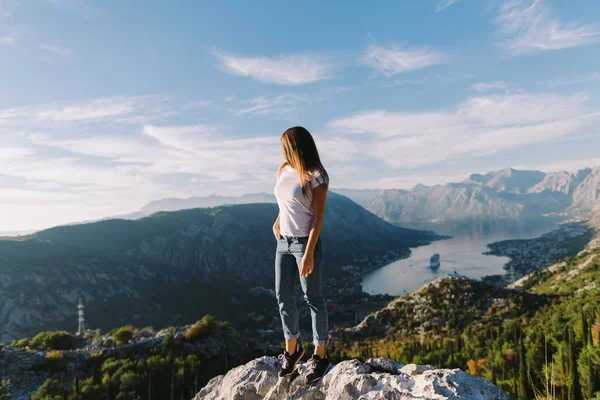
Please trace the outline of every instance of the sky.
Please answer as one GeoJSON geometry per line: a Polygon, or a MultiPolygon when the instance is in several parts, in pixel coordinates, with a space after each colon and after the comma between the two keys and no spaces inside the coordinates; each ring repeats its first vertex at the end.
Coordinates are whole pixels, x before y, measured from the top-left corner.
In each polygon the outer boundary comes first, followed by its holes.
{"type": "Polygon", "coordinates": [[[272,192],[276,168],[283,160],[278,139],[289,126],[302,125],[314,135],[333,188],[409,188],[418,183],[429,185],[463,180],[470,175],[508,167],[551,171],[600,165],[600,3],[595,0],[469,0],[248,2],[236,1],[0,0],[0,232],[24,231],[136,211],[148,202],[162,198],[272,192]]]}

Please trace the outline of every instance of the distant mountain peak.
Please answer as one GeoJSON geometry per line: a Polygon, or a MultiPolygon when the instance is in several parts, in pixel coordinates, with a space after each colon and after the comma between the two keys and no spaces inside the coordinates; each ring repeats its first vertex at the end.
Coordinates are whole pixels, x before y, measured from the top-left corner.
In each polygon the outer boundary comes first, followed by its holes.
{"type": "Polygon", "coordinates": [[[429,186],[422,184],[418,183],[411,189],[414,191],[420,191],[429,189],[429,186]]]}
{"type": "Polygon", "coordinates": [[[488,172],[487,176],[488,175],[499,175],[510,176],[514,173],[521,172],[527,172],[525,171],[520,171],[515,169],[511,167],[507,167],[497,171],[494,171],[488,172]]]}

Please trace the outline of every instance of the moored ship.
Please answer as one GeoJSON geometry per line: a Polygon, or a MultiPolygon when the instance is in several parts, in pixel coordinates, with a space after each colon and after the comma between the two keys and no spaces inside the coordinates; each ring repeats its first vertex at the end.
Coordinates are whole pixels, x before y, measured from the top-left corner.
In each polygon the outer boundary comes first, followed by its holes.
{"type": "Polygon", "coordinates": [[[440,265],[440,255],[437,253],[436,253],[432,255],[430,259],[430,263],[429,267],[433,270],[435,270],[439,269],[440,265]]]}

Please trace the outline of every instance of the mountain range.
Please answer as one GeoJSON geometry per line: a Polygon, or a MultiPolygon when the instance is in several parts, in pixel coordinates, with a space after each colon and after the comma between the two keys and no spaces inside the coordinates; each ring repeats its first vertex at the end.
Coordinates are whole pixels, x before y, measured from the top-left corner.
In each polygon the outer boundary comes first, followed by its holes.
{"type": "MultiPolygon", "coordinates": [[[[273,288],[275,239],[271,229],[278,212],[276,204],[259,203],[190,209],[173,212],[159,212],[137,220],[114,219],[85,224],[56,227],[23,237],[0,240],[0,342],[29,335],[44,329],[76,329],[77,298],[83,298],[90,327],[107,328],[127,323],[160,327],[173,323],[192,322],[208,312],[244,327],[248,324],[248,312],[270,316],[276,308],[273,297],[263,298],[264,304],[250,294],[249,289],[256,286],[273,288]]],[[[392,259],[408,255],[410,247],[426,243],[436,237],[430,233],[401,228],[387,223],[345,197],[331,192],[329,197],[322,234],[328,267],[326,285],[331,288],[349,287],[355,292],[361,281],[354,282],[341,267],[351,264],[363,268],[362,274],[381,265],[383,255],[389,254],[392,259]]]]}
{"type": "Polygon", "coordinates": [[[484,174],[474,174],[462,182],[430,186],[418,185],[411,190],[391,189],[382,191],[372,196],[365,206],[369,210],[389,222],[404,224],[437,223],[470,220],[517,220],[522,221],[535,220],[546,217],[562,218],[589,213],[600,199],[600,166],[593,169],[588,168],[573,173],[565,171],[561,172],[521,171],[509,168],[484,174]]]}
{"type": "MultiPolygon", "coordinates": [[[[543,218],[565,219],[574,216],[586,216],[600,201],[600,167],[582,169],[575,172],[561,171],[555,172],[529,171],[507,168],[482,174],[473,174],[464,181],[430,186],[418,184],[411,189],[362,189],[332,188],[333,192],[347,197],[386,221],[397,224],[435,229],[436,225],[445,223],[495,221],[501,220],[514,221],[536,221],[543,218]]],[[[259,192],[233,196],[194,196],[187,198],[168,198],[152,201],[136,211],[100,219],[139,219],[160,211],[170,211],[238,204],[267,203],[277,203],[274,194],[259,192]]],[[[31,234],[32,231],[0,233],[0,237],[31,234]]],[[[71,225],[96,221],[82,221],[71,225]]]]}
{"type": "MultiPolygon", "coordinates": [[[[600,200],[600,167],[582,169],[575,172],[561,171],[557,172],[525,171],[508,168],[483,174],[474,174],[461,182],[430,186],[418,185],[409,190],[401,189],[356,189],[334,188],[331,190],[347,197],[386,221],[399,224],[433,227],[437,224],[470,221],[476,222],[498,220],[521,221],[534,221],[544,218],[561,219],[588,214],[600,200]]],[[[191,197],[186,199],[171,198],[151,202],[138,211],[120,217],[130,219],[143,217],[157,211],[172,211],[200,207],[211,207],[224,204],[243,204],[260,202],[275,203],[275,197],[271,194],[262,192],[242,195],[238,197],[230,196],[191,197]]]]}
{"type": "MultiPolygon", "coordinates": [[[[600,200],[600,167],[582,169],[575,172],[561,171],[557,172],[525,171],[508,168],[483,174],[473,174],[462,182],[428,186],[420,184],[409,190],[399,189],[356,189],[332,188],[334,192],[346,196],[386,221],[399,224],[433,227],[437,224],[470,221],[478,222],[496,220],[535,221],[545,217],[561,219],[573,216],[587,215],[600,200]]],[[[137,212],[120,216],[119,218],[134,219],[149,215],[158,211],[171,211],[201,207],[210,207],[227,204],[244,204],[260,202],[275,203],[275,197],[271,194],[263,192],[243,195],[238,197],[217,196],[163,199],[149,203],[137,212]]]]}

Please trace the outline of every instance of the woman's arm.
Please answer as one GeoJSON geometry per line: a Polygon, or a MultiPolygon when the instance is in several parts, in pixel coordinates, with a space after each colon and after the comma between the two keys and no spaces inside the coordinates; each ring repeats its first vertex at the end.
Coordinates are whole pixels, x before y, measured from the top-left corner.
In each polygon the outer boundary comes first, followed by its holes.
{"type": "Polygon", "coordinates": [[[321,184],[313,190],[313,201],[312,205],[313,211],[313,220],[306,247],[305,254],[302,261],[301,276],[308,276],[312,272],[314,265],[313,253],[322,228],[325,210],[326,199],[328,188],[328,184],[321,184]]]}
{"type": "Polygon", "coordinates": [[[273,226],[273,232],[276,239],[279,239],[280,237],[280,214],[278,214],[278,216],[273,226]]]}

